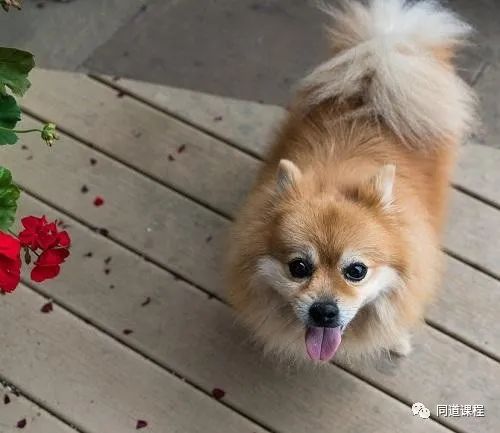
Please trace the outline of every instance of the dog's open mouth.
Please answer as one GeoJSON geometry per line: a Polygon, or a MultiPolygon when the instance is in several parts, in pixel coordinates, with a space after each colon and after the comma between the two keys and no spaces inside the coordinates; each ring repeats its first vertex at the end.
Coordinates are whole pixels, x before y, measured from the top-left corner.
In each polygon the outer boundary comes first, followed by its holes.
{"type": "Polygon", "coordinates": [[[315,361],[328,361],[332,359],[336,352],[341,342],[342,336],[342,330],[340,326],[335,328],[321,327],[308,327],[305,334],[305,343],[307,352],[311,359],[315,361]]]}

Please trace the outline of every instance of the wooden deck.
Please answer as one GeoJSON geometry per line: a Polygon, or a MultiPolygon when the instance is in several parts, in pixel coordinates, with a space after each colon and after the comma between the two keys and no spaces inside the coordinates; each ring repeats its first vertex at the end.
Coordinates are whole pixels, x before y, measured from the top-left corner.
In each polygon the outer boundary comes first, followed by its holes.
{"type": "Polygon", "coordinates": [[[269,134],[283,109],[126,80],[38,70],[33,74],[33,87],[23,101],[25,127],[50,119],[57,123],[63,135],[52,150],[42,145],[37,137],[26,137],[22,146],[2,150],[2,165],[10,167],[24,190],[19,214],[44,214],[64,220],[73,236],[72,256],[59,279],[41,285],[25,284],[13,295],[0,297],[0,378],[12,403],[0,405],[0,432],[18,432],[17,421],[26,418],[26,433],[124,433],[136,431],[137,419],[149,422],[144,432],[254,433],[259,432],[294,433],[371,433],[420,432],[497,433],[500,429],[500,206],[500,151],[472,144],[465,146],[453,189],[453,204],[444,245],[448,266],[440,299],[428,312],[427,323],[416,336],[414,353],[397,367],[388,362],[373,366],[330,365],[324,368],[295,370],[277,366],[249,344],[246,334],[235,325],[221,283],[221,259],[227,230],[235,210],[248,189],[263,156],[269,134]],[[436,404],[480,404],[485,406],[485,417],[437,417],[436,404]],[[411,404],[421,400],[432,412],[431,420],[411,416],[411,404]],[[55,309],[47,315],[39,311],[50,298],[55,309]],[[211,396],[215,387],[227,392],[220,402],[211,396]],[[101,208],[92,205],[95,196],[102,196],[106,202],[101,208]],[[18,397],[9,388],[17,388],[18,397]]]}

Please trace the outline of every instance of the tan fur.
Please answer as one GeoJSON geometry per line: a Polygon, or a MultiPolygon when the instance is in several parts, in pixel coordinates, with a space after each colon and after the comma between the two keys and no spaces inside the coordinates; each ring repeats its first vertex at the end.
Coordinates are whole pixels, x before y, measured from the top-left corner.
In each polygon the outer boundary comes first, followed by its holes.
{"type": "MultiPolygon", "coordinates": [[[[372,271],[388,266],[397,272],[398,280],[390,288],[360,307],[345,331],[337,357],[352,358],[392,350],[409,352],[408,334],[422,319],[425,307],[432,298],[439,281],[441,263],[440,240],[447,204],[450,175],[455,159],[456,148],[463,135],[462,129],[437,143],[434,134],[418,136],[421,145],[410,147],[380,118],[363,112],[363,99],[351,98],[345,101],[327,99],[311,107],[306,114],[301,108],[292,111],[282,127],[263,166],[255,186],[237,219],[232,232],[228,268],[228,282],[230,299],[239,316],[268,351],[296,359],[305,359],[304,326],[293,307],[299,299],[315,299],[322,296],[330,296],[348,305],[361,302],[359,289],[345,280],[339,270],[339,260],[346,251],[361,251],[372,271]],[[305,245],[311,245],[318,254],[318,264],[312,278],[290,295],[284,295],[255,277],[259,259],[269,256],[286,266],[289,256],[305,245]],[[385,164],[395,165],[396,171],[392,203],[385,205],[381,202],[377,175],[385,164]],[[281,159],[291,160],[298,169],[281,183],[279,165],[281,159]]],[[[447,69],[451,68],[449,46],[435,52],[436,58],[447,69]]]]}

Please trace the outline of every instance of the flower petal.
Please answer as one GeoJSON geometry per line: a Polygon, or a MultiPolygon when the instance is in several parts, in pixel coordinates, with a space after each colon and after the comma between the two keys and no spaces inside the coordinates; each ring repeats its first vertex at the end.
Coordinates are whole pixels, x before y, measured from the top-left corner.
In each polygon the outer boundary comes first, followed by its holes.
{"type": "Polygon", "coordinates": [[[34,249],[38,248],[37,247],[37,234],[27,229],[26,229],[22,231],[21,231],[18,236],[20,242],[22,246],[28,246],[34,249]]]}
{"type": "Polygon", "coordinates": [[[21,262],[20,258],[10,259],[4,256],[0,256],[0,289],[5,292],[13,292],[19,283],[20,279],[20,272],[21,262]]]}
{"type": "Polygon", "coordinates": [[[62,248],[54,248],[45,251],[40,255],[38,259],[35,263],[36,266],[55,266],[63,263],[65,259],[70,255],[69,250],[62,248]]]}
{"type": "Polygon", "coordinates": [[[39,247],[43,250],[47,250],[56,246],[58,242],[58,236],[57,234],[49,233],[44,233],[40,232],[38,236],[37,243],[39,247]]]}
{"type": "Polygon", "coordinates": [[[28,216],[21,219],[21,222],[24,227],[29,230],[35,231],[37,230],[45,224],[47,223],[45,216],[39,217],[32,216],[28,216]]]}
{"type": "Polygon", "coordinates": [[[0,256],[4,256],[14,260],[19,254],[21,245],[19,239],[16,238],[3,232],[0,232],[0,256]]]}
{"type": "Polygon", "coordinates": [[[58,275],[60,271],[60,265],[54,266],[35,266],[31,273],[31,279],[36,282],[42,282],[48,279],[52,279],[58,275]]]}
{"type": "Polygon", "coordinates": [[[71,242],[71,240],[69,234],[68,235],[67,231],[63,231],[58,234],[58,245],[64,248],[68,248],[70,246],[71,242]]]}

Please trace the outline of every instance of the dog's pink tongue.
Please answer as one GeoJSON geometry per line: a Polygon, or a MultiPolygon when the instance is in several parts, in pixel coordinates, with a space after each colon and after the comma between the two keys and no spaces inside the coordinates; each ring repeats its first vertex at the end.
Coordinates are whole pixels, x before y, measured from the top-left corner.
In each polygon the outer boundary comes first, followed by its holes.
{"type": "Polygon", "coordinates": [[[341,334],[340,327],[334,328],[313,327],[309,327],[306,332],[305,339],[307,352],[311,359],[317,361],[319,360],[324,361],[330,360],[335,354],[341,342],[341,334]]]}

